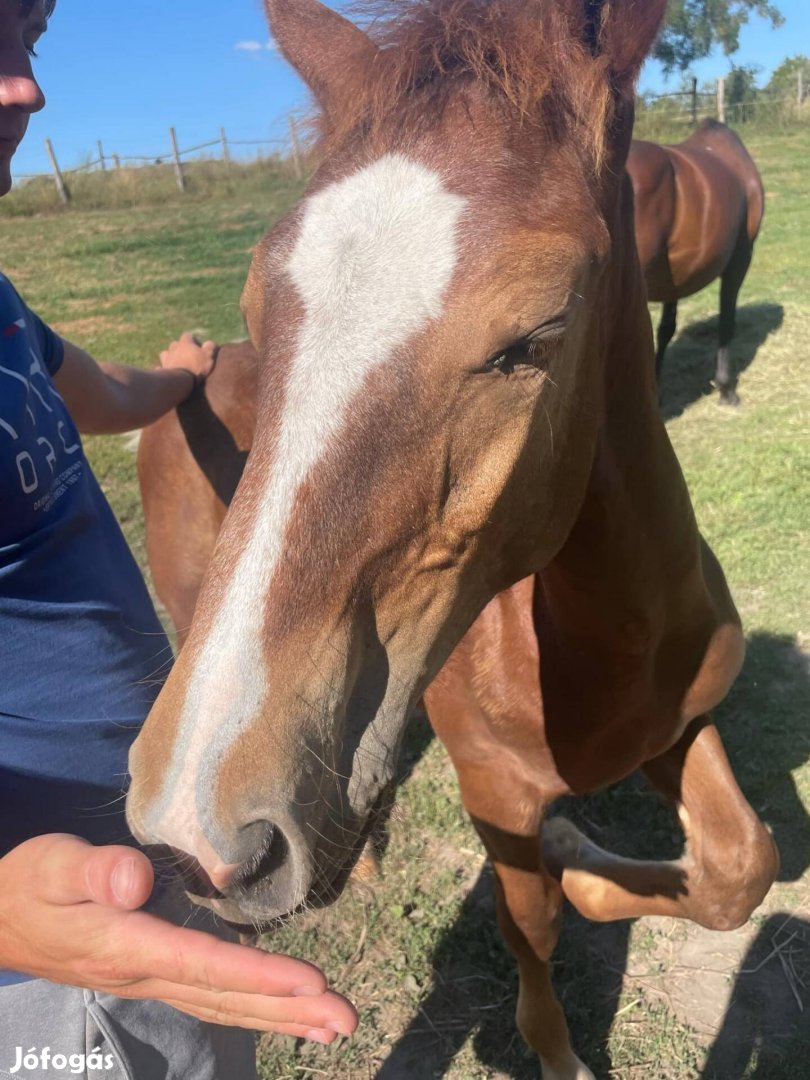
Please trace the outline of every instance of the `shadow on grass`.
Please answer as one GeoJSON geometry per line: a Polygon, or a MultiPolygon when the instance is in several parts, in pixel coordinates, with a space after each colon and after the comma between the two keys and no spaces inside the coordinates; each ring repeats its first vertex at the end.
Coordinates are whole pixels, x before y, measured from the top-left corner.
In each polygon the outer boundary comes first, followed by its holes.
{"type": "Polygon", "coordinates": [[[702,1080],[805,1080],[810,1070],[810,1011],[805,1011],[810,983],[810,923],[785,912],[770,916],[744,958],[724,1021],[711,1049],[702,1074],[702,1080]]]}
{"type": "MultiPolygon", "coordinates": [[[[537,1058],[527,1053],[513,1023],[518,981],[515,968],[497,933],[491,871],[487,864],[465,902],[458,919],[440,941],[433,956],[434,980],[409,1026],[377,1073],[376,1080],[433,1080],[444,1076],[470,1035],[478,1061],[513,1080],[537,1080],[537,1058]]],[[[810,757],[810,736],[806,721],[806,703],[810,698],[809,663],[790,638],[760,633],[750,637],[746,666],[731,695],[718,711],[718,720],[734,769],[748,798],[773,830],[782,853],[781,881],[798,881],[810,863],[810,823],[791,774],[810,757]]],[[[768,919],[742,964],[734,995],[703,1073],[704,1080],[800,1080],[810,1044],[810,1009],[803,1013],[810,973],[810,925],[782,914],[768,919]],[[779,954],[794,966],[786,977],[779,954]]],[[[609,1044],[626,968],[631,922],[591,924],[567,906],[561,939],[552,961],[557,992],[568,1019],[574,1048],[599,1078],[606,1078],[613,1067],[609,1044]]],[[[673,814],[635,777],[602,793],[564,802],[560,809],[606,848],[637,858],[670,858],[679,856],[683,841],[673,814]]]]}
{"type": "MultiPolygon", "coordinates": [[[[719,333],[719,315],[686,326],[668,349],[664,358],[660,389],[661,411],[664,420],[670,420],[680,415],[695,401],[716,392],[713,382],[719,333]]],[[[736,334],[730,348],[737,376],[747,369],[754,360],[759,349],[771,334],[780,329],[784,320],[784,310],[781,305],[769,304],[744,305],[738,308],[736,334]]]]}
{"type": "MultiPolygon", "coordinates": [[[[722,710],[720,729],[740,783],[754,806],[772,830],[781,854],[779,882],[799,882],[810,865],[810,821],[792,774],[810,758],[810,727],[807,722],[810,697],[810,662],[789,637],[761,634],[750,637],[745,668],[722,710]]],[[[785,912],[768,917],[741,964],[729,1006],[702,1073],[703,1080],[805,1080],[810,1071],[810,922],[785,912]]]]}

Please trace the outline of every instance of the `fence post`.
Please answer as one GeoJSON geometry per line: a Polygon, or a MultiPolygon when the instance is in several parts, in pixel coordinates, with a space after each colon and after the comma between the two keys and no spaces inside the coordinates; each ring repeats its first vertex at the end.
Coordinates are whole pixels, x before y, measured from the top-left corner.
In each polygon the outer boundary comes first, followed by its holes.
{"type": "Polygon", "coordinates": [[[106,172],[106,164],[105,157],[101,140],[97,140],[97,144],[100,164],[102,171],[106,172]]]}
{"type": "Polygon", "coordinates": [[[725,96],[725,77],[719,77],[717,83],[717,104],[718,118],[721,123],[726,123],[725,96]]]}
{"type": "Polygon", "coordinates": [[[58,164],[52,144],[50,139],[46,139],[45,143],[53,171],[56,186],[61,202],[66,205],[69,202],[70,196],[58,164]]]}
{"type": "Polygon", "coordinates": [[[801,66],[798,71],[797,103],[800,107],[802,105],[804,97],[804,90],[803,71],[801,66]]]}
{"type": "Polygon", "coordinates": [[[220,138],[222,149],[223,159],[226,164],[230,164],[231,160],[228,141],[225,130],[224,128],[220,128],[220,138]]]}
{"type": "Polygon", "coordinates": [[[294,117],[290,115],[289,120],[290,137],[291,141],[293,163],[295,175],[298,180],[302,179],[303,175],[300,146],[298,136],[296,123],[294,117]]]}
{"type": "Polygon", "coordinates": [[[114,167],[117,171],[121,169],[121,162],[120,158],[118,154],[113,154],[112,159],[114,167]]]}
{"type": "Polygon", "coordinates": [[[692,77],[691,102],[691,110],[692,124],[696,127],[698,118],[698,98],[697,91],[698,81],[696,77],[692,77]]]}
{"type": "Polygon", "coordinates": [[[176,180],[179,191],[185,192],[186,188],[185,179],[176,136],[176,132],[173,126],[169,128],[176,180]]]}

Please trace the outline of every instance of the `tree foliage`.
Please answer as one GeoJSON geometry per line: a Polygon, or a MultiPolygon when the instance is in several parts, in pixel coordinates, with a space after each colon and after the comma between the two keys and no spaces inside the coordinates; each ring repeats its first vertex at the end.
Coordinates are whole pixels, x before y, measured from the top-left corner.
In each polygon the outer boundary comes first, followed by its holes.
{"type": "Polygon", "coordinates": [[[757,66],[751,65],[738,66],[733,64],[726,78],[726,105],[732,111],[731,115],[735,123],[745,122],[753,118],[758,94],[757,79],[760,70],[757,66]]]}
{"type": "Polygon", "coordinates": [[[768,0],[670,0],[666,22],[653,55],[664,65],[665,71],[684,70],[694,62],[707,56],[716,45],[720,45],[728,56],[738,49],[740,31],[753,13],[770,21],[775,28],[784,21],[777,7],[768,0]]]}
{"type": "Polygon", "coordinates": [[[776,95],[781,95],[787,97],[798,94],[798,77],[800,70],[803,74],[803,100],[810,98],[810,57],[803,55],[797,55],[786,59],[774,71],[766,89],[776,95]]]}

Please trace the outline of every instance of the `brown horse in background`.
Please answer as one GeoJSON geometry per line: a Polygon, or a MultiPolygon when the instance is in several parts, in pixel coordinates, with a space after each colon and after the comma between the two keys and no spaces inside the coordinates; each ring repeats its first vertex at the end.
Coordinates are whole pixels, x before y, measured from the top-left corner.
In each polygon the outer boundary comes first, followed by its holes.
{"type": "Polygon", "coordinates": [[[682,144],[667,146],[634,140],[626,166],[634,188],[637,243],[650,301],[664,304],[657,340],[656,371],[659,382],[664,354],[677,328],[677,302],[703,289],[717,278],[721,279],[719,345],[715,378],[722,402],[737,406],[736,374],[729,347],[734,336],[737,298],[751,261],[753,248],[764,214],[764,190],[758,170],[739,137],[723,124],[707,118],[682,144]]]}
{"type": "Polygon", "coordinates": [[[242,474],[253,440],[256,421],[258,358],[250,341],[223,345],[218,350],[216,366],[205,387],[205,393],[198,393],[142,433],[138,445],[138,472],[145,517],[147,553],[155,589],[174,625],[178,649],[184,644],[192,620],[198,596],[221,526],[242,474]]]}
{"type": "Polygon", "coordinates": [[[193,545],[178,612],[186,643],[131,753],[127,819],[139,840],[186,852],[213,888],[195,899],[234,923],[260,922],[336,898],[378,817],[408,719],[421,697],[458,773],[462,798],[493,863],[501,931],[519,966],[518,1026],[541,1060],[544,1080],[593,1080],[573,1051],[549,972],[565,898],[594,920],[676,914],[719,929],[741,924],[764,896],[778,867],[773,841],[738,788],[710,715],[739,672],[745,644],[721,567],[698,532],[686,487],[657,408],[650,320],[633,231],[632,193],[623,172],[632,134],[635,80],[666,12],[666,0],[450,0],[399,2],[371,37],[315,0],[266,0],[275,38],[318,97],[323,110],[322,163],[305,197],[257,246],[242,303],[256,355],[224,353],[206,392],[144,437],[140,452],[152,558],[182,558],[184,542],[193,545]],[[676,862],[628,860],[600,849],[550,810],[558,796],[594,791],[640,768],[677,809],[688,849],[676,862]],[[257,389],[239,416],[244,375],[257,389]],[[206,498],[198,544],[194,506],[206,498]]]}

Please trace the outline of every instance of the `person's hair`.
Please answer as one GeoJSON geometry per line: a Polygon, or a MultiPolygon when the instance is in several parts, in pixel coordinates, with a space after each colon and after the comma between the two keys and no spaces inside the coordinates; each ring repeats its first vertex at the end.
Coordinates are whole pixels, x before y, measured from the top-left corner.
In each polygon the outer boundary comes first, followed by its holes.
{"type": "MultiPolygon", "coordinates": [[[[21,13],[26,16],[30,13],[34,6],[37,0],[19,0],[21,13]]],[[[44,7],[44,15],[46,19],[49,19],[53,13],[56,4],[56,0],[45,0],[44,7]]]]}

